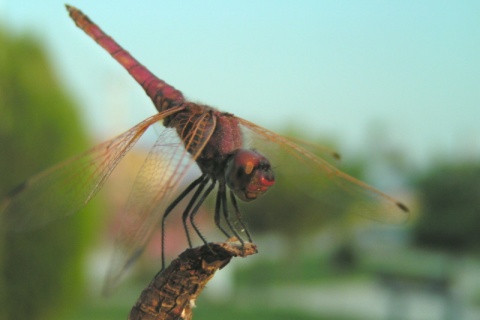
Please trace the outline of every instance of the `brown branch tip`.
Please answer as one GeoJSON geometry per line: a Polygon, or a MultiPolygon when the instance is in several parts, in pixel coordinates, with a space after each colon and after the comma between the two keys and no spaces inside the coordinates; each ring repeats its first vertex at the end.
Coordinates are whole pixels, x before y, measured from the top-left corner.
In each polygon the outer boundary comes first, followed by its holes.
{"type": "Polygon", "coordinates": [[[128,320],[171,320],[175,319],[188,320],[192,319],[192,309],[195,305],[195,301],[198,297],[208,282],[214,275],[216,271],[226,266],[230,261],[232,257],[245,257],[257,253],[257,245],[247,242],[243,245],[235,238],[230,238],[226,242],[220,243],[212,243],[198,247],[186,250],[182,253],[166,268],[158,273],[144,290],[130,312],[128,320]]]}

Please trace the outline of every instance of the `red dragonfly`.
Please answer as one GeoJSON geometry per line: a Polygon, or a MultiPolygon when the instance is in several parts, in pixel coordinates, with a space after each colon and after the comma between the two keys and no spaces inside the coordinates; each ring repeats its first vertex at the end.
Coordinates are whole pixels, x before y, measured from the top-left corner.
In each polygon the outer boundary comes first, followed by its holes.
{"type": "MultiPolygon", "coordinates": [[[[208,106],[187,101],[181,92],[155,76],[129,54],[78,9],[67,5],[67,10],[77,26],[99,44],[133,76],[153,102],[158,112],[119,136],[94,147],[82,154],[50,168],[32,177],[9,193],[0,206],[0,220],[6,229],[23,230],[40,226],[60,217],[72,214],[81,209],[102,187],[105,181],[123,157],[152,124],[162,121],[166,129],[161,132],[138,175],[126,207],[126,220],[117,237],[116,251],[107,280],[107,286],[116,282],[125,269],[131,265],[142,252],[154,229],[160,225],[163,240],[166,218],[182,200],[191,195],[182,216],[183,222],[189,245],[193,246],[187,225],[188,221],[202,241],[207,243],[195,224],[195,216],[204,201],[217,185],[214,219],[216,226],[228,237],[235,236],[243,243],[240,233],[233,224],[229,209],[232,208],[236,219],[250,242],[251,238],[242,221],[237,200],[250,201],[265,193],[276,182],[270,160],[258,151],[267,152],[273,146],[283,150],[320,181],[327,181],[340,199],[350,199],[358,213],[377,220],[390,221],[405,221],[408,210],[406,206],[378,190],[344,173],[305,147],[246,120],[208,106]],[[200,169],[202,174],[175,198],[175,192],[187,171],[195,162],[200,169]],[[61,194],[53,201],[49,200],[49,194],[61,194]]],[[[162,249],[162,267],[166,261],[162,249]]],[[[334,206],[342,206],[342,201],[337,201],[334,206]]],[[[332,203],[336,199],[326,199],[332,203]]]]}

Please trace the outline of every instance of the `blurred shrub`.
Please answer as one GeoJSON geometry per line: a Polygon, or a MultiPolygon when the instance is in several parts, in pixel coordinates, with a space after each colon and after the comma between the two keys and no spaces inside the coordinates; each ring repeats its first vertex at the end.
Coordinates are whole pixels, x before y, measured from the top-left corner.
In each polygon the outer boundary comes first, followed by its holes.
{"type": "Polygon", "coordinates": [[[418,183],[419,192],[422,199],[422,214],[414,230],[415,241],[419,245],[433,248],[450,250],[456,252],[474,249],[478,249],[480,245],[480,165],[475,163],[466,163],[464,164],[457,164],[439,165],[426,174],[418,183]]]}
{"type": "MultiPolygon", "coordinates": [[[[32,39],[26,36],[14,37],[0,31],[0,197],[33,174],[65,158],[85,149],[86,143],[73,103],[61,88],[51,69],[41,46],[32,39]]],[[[87,221],[89,215],[82,214],[72,219],[68,219],[31,232],[12,233],[4,230],[0,231],[0,319],[48,319],[63,318],[62,314],[81,293],[81,258],[85,251],[88,239],[92,231],[93,221],[87,221]]]]}

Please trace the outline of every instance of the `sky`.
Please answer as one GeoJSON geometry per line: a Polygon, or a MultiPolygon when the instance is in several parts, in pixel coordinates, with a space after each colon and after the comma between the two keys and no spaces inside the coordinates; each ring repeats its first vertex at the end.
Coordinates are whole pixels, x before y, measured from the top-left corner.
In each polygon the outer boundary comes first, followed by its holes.
{"type": "MultiPolygon", "coordinates": [[[[297,128],[314,139],[336,140],[343,155],[362,151],[375,152],[376,141],[383,141],[416,162],[430,161],[436,157],[480,156],[480,2],[474,1],[198,1],[125,1],[71,0],[70,4],[80,9],[135,57],[159,77],[182,91],[188,99],[216,107],[276,131],[284,130],[287,125],[297,128]]],[[[113,137],[156,112],[142,90],[112,58],[72,23],[64,7],[64,0],[34,1],[0,0],[0,24],[15,33],[29,32],[37,36],[45,45],[51,61],[60,80],[78,101],[82,115],[91,132],[101,139],[113,137]]]]}

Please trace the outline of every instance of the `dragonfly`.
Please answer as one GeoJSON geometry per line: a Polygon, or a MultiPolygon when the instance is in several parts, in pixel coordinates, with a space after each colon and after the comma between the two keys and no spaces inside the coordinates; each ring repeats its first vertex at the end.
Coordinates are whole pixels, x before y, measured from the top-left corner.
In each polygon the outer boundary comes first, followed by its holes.
{"type": "MultiPolygon", "coordinates": [[[[337,154],[325,148],[313,147],[325,156],[320,156],[312,150],[311,145],[296,141],[275,133],[249,121],[209,106],[188,101],[180,91],[158,78],[83,13],[74,7],[67,5],[67,9],[75,24],[111,55],[143,88],[158,112],[116,137],[91,148],[85,152],[41,172],[25,181],[10,192],[0,204],[0,223],[3,228],[9,230],[26,230],[39,227],[59,218],[76,213],[96,195],[117,165],[149,128],[160,122],[165,128],[159,134],[135,180],[125,210],[125,218],[116,238],[114,257],[107,275],[107,286],[113,286],[121,276],[140,256],[155,229],[160,227],[162,235],[162,269],[165,265],[165,229],[167,216],[183,201],[186,205],[181,216],[188,244],[192,248],[192,238],[188,225],[192,227],[196,235],[207,245],[207,241],[198,228],[195,218],[201,206],[216,187],[214,223],[227,238],[234,236],[244,245],[243,236],[251,243],[252,239],[243,221],[238,200],[245,202],[253,201],[275,186],[274,165],[268,155],[269,149],[281,149],[298,165],[323,182],[328,182],[340,199],[351,199],[358,214],[382,221],[406,221],[409,210],[403,203],[341,171],[324,158],[329,157],[337,158],[337,154]],[[178,190],[189,169],[196,165],[200,170],[200,175],[183,190],[178,190]],[[56,194],[55,199],[51,200],[50,194],[56,194]]],[[[340,207],[344,201],[327,199],[340,207]]]]}

